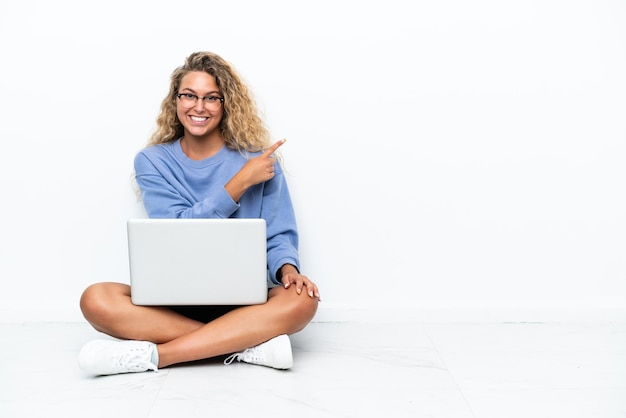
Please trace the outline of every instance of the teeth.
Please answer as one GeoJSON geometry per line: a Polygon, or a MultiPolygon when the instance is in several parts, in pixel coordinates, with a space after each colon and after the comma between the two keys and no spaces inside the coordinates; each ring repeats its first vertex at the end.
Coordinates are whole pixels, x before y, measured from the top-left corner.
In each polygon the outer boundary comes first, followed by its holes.
{"type": "Polygon", "coordinates": [[[194,116],[190,116],[192,120],[198,122],[202,122],[208,119],[207,117],[200,117],[194,116]]]}

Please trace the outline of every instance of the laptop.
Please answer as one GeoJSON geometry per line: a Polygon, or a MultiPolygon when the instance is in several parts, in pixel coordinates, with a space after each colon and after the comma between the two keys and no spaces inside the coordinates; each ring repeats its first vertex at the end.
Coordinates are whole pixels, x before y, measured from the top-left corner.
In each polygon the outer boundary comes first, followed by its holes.
{"type": "Polygon", "coordinates": [[[249,305],[267,302],[266,224],[264,219],[230,219],[129,219],[127,225],[131,297],[132,303],[138,305],[249,305]]]}

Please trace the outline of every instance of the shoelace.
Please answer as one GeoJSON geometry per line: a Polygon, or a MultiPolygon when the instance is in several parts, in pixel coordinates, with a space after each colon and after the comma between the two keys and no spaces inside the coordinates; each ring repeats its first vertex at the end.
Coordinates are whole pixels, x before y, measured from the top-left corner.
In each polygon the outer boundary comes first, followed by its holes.
{"type": "Polygon", "coordinates": [[[227,357],[224,361],[224,365],[229,365],[235,360],[242,361],[248,361],[255,358],[255,354],[257,354],[256,347],[252,347],[244,350],[243,352],[234,353],[227,357]]]}
{"type": "Polygon", "coordinates": [[[114,359],[114,366],[121,369],[136,370],[143,370],[147,369],[152,370],[156,370],[156,366],[150,361],[146,361],[145,358],[147,355],[147,351],[142,348],[133,348],[128,351],[121,354],[114,359]]]}
{"type": "Polygon", "coordinates": [[[242,353],[233,353],[224,360],[224,364],[226,365],[230,365],[235,359],[239,359],[241,357],[242,353]]]}

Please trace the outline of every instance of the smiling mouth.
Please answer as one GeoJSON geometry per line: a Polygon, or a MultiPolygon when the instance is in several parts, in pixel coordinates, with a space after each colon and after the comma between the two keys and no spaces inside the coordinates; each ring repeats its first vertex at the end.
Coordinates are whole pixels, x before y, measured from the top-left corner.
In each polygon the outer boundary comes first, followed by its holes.
{"type": "Polygon", "coordinates": [[[190,116],[191,120],[195,122],[203,122],[209,119],[208,118],[208,117],[190,116]]]}

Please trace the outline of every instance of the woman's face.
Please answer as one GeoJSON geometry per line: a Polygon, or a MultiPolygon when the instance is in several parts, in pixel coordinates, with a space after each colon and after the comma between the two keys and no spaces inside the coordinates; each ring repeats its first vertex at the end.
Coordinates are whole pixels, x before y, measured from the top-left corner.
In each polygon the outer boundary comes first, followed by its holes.
{"type": "Polygon", "coordinates": [[[177,98],[177,115],[184,128],[185,133],[185,137],[190,136],[194,137],[199,140],[208,139],[216,135],[219,136],[220,132],[218,128],[223,115],[223,104],[220,100],[222,96],[213,76],[205,72],[198,71],[194,71],[185,75],[182,79],[177,94],[181,96],[177,98]]]}

